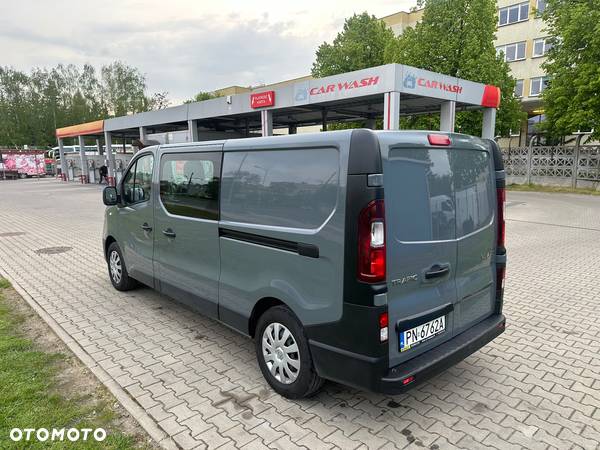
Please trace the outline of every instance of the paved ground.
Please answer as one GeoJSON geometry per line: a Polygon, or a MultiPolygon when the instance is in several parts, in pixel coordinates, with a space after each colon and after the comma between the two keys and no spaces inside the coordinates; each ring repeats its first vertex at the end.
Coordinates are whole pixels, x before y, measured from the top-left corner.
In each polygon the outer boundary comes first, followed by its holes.
{"type": "Polygon", "coordinates": [[[122,386],[130,397],[124,399],[150,430],[161,430],[181,447],[311,448],[391,448],[395,447],[533,449],[546,447],[600,449],[600,197],[510,192],[507,212],[509,261],[505,301],[508,329],[499,339],[445,373],[403,395],[394,397],[362,392],[331,383],[315,399],[290,402],[273,393],[264,382],[256,364],[252,343],[221,325],[196,314],[145,288],[124,295],[111,289],[100,248],[103,209],[98,186],[67,185],[53,180],[0,182],[0,268],[42,307],[46,319],[61,324],[65,339],[73,338],[82,348],[87,362],[107,374],[104,381],[115,390],[122,386]],[[65,253],[45,254],[37,251],[50,247],[70,247],[65,253]]]}

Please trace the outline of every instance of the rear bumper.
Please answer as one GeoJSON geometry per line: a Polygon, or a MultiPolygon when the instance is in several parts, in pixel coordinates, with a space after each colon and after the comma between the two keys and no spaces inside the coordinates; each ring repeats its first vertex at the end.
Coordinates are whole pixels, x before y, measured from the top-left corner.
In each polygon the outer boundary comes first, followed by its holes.
{"type": "Polygon", "coordinates": [[[404,363],[386,370],[387,358],[373,358],[355,354],[316,342],[310,341],[313,359],[318,373],[325,378],[362,389],[391,394],[399,394],[445,370],[464,359],[491,341],[505,330],[505,318],[501,313],[490,317],[446,342],[404,363]],[[404,384],[403,381],[413,377],[410,383],[404,384]]]}

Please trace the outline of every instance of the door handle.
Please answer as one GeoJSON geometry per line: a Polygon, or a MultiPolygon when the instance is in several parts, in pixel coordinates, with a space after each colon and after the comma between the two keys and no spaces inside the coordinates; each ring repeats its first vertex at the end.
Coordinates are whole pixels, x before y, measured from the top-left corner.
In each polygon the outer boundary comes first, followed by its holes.
{"type": "Polygon", "coordinates": [[[443,277],[447,275],[450,271],[450,267],[448,264],[444,265],[435,264],[435,265],[430,268],[426,273],[425,271],[425,279],[431,279],[443,277]]]}
{"type": "Polygon", "coordinates": [[[142,230],[144,230],[146,232],[150,232],[152,231],[152,227],[149,226],[148,223],[145,223],[141,225],[142,230]]]}
{"type": "Polygon", "coordinates": [[[176,237],[176,233],[170,228],[167,229],[162,231],[163,235],[164,235],[170,238],[174,238],[176,237]]]}

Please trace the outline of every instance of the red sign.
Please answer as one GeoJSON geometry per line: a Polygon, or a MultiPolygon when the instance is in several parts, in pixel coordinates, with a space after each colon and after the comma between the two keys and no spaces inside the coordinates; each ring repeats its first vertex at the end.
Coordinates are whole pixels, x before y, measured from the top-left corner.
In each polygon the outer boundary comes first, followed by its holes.
{"type": "Polygon", "coordinates": [[[266,91],[264,92],[251,94],[250,101],[251,99],[251,108],[259,108],[273,106],[275,105],[275,91],[266,91]]]}
{"type": "Polygon", "coordinates": [[[311,88],[309,92],[311,96],[315,95],[346,91],[351,89],[355,89],[370,86],[377,85],[379,80],[379,76],[374,76],[361,79],[335,83],[320,86],[311,88]]]}

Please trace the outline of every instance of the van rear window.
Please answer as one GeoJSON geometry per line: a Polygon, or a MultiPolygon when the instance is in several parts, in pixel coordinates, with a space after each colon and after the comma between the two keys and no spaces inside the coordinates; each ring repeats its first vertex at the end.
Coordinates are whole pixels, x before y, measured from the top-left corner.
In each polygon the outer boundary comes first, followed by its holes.
{"type": "Polygon", "coordinates": [[[289,150],[272,150],[241,152],[224,152],[221,200],[221,220],[272,226],[313,229],[322,225],[336,207],[339,184],[339,152],[333,148],[289,150]]]}
{"type": "Polygon", "coordinates": [[[438,149],[420,148],[416,149],[402,148],[391,148],[384,169],[386,205],[386,217],[393,215],[390,222],[394,224],[392,231],[400,241],[432,241],[456,239],[471,233],[489,224],[493,216],[494,194],[493,190],[489,154],[484,151],[450,148],[438,149]]]}

